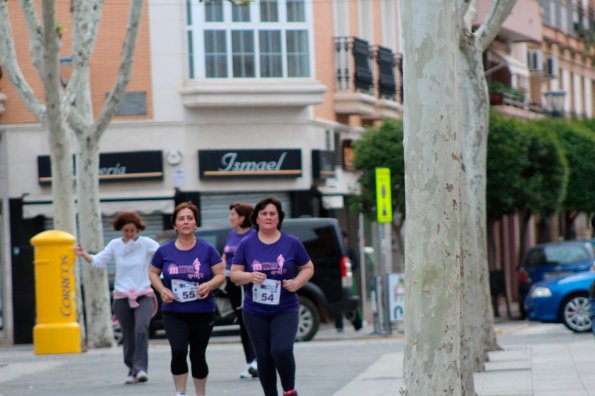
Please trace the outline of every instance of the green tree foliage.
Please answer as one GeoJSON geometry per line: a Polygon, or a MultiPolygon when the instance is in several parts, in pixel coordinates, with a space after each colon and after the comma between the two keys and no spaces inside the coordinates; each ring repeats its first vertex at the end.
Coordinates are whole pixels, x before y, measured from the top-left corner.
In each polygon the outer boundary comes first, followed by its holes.
{"type": "Polygon", "coordinates": [[[492,222],[507,214],[518,213],[520,217],[520,239],[519,260],[525,252],[524,237],[528,222],[533,214],[539,214],[546,217],[560,210],[565,195],[568,178],[568,165],[562,148],[553,131],[544,124],[533,121],[521,121],[494,114],[490,114],[490,127],[488,140],[487,171],[487,193],[488,221],[492,222]]]}
{"type": "Polygon", "coordinates": [[[527,137],[520,128],[519,121],[513,118],[505,117],[493,111],[490,115],[487,154],[487,188],[487,215],[489,220],[495,220],[505,215],[514,213],[520,206],[519,198],[523,193],[525,186],[525,179],[521,176],[524,170],[529,166],[527,152],[528,141],[527,137]]]}
{"type": "Polygon", "coordinates": [[[560,209],[565,196],[568,177],[568,166],[563,150],[556,136],[546,124],[533,121],[521,121],[491,113],[488,143],[487,176],[487,192],[488,218],[497,219],[503,215],[521,211],[547,216],[554,213],[560,209]]]}
{"type": "Polygon", "coordinates": [[[527,134],[529,140],[528,149],[528,167],[524,169],[522,175],[526,183],[525,193],[523,197],[525,205],[520,206],[519,209],[525,209],[543,216],[548,216],[560,210],[565,197],[568,180],[568,165],[562,148],[554,132],[540,124],[533,121],[521,121],[523,132],[527,134]]]}
{"type": "Polygon", "coordinates": [[[569,170],[567,192],[563,204],[564,209],[568,212],[585,212],[590,213],[595,211],[595,133],[595,129],[589,130],[588,126],[590,125],[595,128],[594,122],[575,122],[564,120],[548,120],[541,123],[556,134],[563,148],[568,164],[569,170]]]}
{"type": "Polygon", "coordinates": [[[403,137],[403,125],[401,120],[386,120],[381,126],[368,129],[354,145],[354,166],[362,173],[359,180],[363,192],[358,199],[366,213],[373,215],[376,203],[375,190],[375,167],[388,167],[391,172],[393,212],[404,214],[405,193],[404,184],[404,160],[403,137]]]}

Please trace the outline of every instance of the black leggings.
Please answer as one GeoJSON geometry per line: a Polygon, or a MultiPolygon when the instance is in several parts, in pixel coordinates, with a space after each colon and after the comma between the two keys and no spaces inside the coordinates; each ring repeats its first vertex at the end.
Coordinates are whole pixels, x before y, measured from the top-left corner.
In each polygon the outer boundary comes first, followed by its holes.
{"type": "Polygon", "coordinates": [[[242,286],[238,286],[231,282],[229,278],[227,278],[227,283],[225,289],[231,304],[237,316],[240,329],[241,340],[245,354],[246,362],[249,363],[255,359],[254,349],[245,325],[243,320],[242,299],[242,286]]]}
{"type": "Polygon", "coordinates": [[[244,321],[255,349],[258,367],[259,379],[266,396],[277,396],[276,373],[278,371],[283,391],[293,390],[295,386],[295,374],[296,368],[293,348],[298,326],[298,312],[282,312],[273,317],[270,317],[244,312],[244,321]]]}
{"type": "Polygon", "coordinates": [[[199,379],[203,379],[207,377],[209,371],[206,359],[206,350],[214,324],[214,313],[189,313],[163,312],[163,321],[167,337],[170,344],[172,357],[171,360],[171,373],[174,375],[180,375],[188,373],[188,366],[187,362],[188,350],[188,345],[190,345],[190,358],[192,373],[192,377],[199,379]]]}

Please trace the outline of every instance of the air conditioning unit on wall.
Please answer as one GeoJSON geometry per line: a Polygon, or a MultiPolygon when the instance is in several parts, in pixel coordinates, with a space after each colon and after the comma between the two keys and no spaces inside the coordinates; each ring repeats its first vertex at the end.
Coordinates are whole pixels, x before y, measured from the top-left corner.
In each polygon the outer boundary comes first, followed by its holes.
{"type": "Polygon", "coordinates": [[[528,51],[528,64],[530,72],[539,72],[543,71],[544,66],[543,59],[543,54],[541,50],[539,49],[533,49],[528,51]]]}

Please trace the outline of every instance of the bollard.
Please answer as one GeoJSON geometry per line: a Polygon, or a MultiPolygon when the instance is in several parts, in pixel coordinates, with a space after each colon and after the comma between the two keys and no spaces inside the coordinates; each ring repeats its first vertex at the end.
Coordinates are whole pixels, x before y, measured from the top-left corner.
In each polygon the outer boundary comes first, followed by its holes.
{"type": "Polygon", "coordinates": [[[38,234],[29,241],[34,247],[35,281],[37,321],[33,331],[34,353],[39,354],[81,353],[80,326],[77,322],[74,269],[75,255],[73,249],[76,238],[70,234],[59,230],[49,230],[38,234]]]}

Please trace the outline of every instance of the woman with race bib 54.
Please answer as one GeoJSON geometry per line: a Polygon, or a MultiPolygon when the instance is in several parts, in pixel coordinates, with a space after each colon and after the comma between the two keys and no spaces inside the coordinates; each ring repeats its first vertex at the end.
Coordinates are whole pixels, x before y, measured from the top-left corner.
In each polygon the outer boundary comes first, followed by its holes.
{"type": "Polygon", "coordinates": [[[243,239],[238,246],[232,262],[230,278],[232,282],[244,286],[244,300],[243,311],[244,321],[255,349],[258,367],[259,380],[266,396],[278,396],[277,387],[277,373],[279,374],[284,396],[296,396],[295,383],[295,375],[296,367],[293,348],[299,322],[298,317],[299,305],[297,291],[307,283],[314,273],[314,265],[300,240],[296,237],[280,231],[284,215],[280,201],[273,197],[266,197],[257,203],[251,215],[251,221],[257,232],[243,239]]]}

